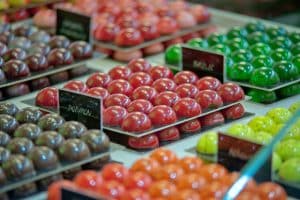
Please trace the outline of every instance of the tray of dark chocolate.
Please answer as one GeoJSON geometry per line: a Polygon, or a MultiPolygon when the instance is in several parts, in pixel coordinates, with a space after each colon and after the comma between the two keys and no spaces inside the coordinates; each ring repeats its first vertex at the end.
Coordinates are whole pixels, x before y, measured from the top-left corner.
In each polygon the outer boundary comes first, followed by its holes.
{"type": "Polygon", "coordinates": [[[0,182],[0,193],[4,193],[13,190],[14,196],[18,196],[20,191],[30,185],[30,192],[38,187],[45,187],[55,179],[51,176],[69,178],[75,175],[81,167],[90,168],[98,168],[109,160],[110,142],[105,133],[99,130],[88,130],[82,123],[74,121],[66,121],[60,116],[56,114],[43,114],[40,110],[30,107],[20,109],[13,104],[6,102],[0,104],[0,182]]]}

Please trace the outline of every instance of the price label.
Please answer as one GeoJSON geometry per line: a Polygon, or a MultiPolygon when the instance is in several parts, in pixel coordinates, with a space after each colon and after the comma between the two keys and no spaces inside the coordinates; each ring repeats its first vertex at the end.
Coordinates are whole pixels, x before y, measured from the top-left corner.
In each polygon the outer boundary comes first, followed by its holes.
{"type": "Polygon", "coordinates": [[[91,42],[91,17],[77,13],[71,12],[66,10],[58,9],[57,10],[57,15],[56,34],[59,35],[63,35],[67,37],[72,40],[82,40],[87,42],[91,42]]]}
{"type": "Polygon", "coordinates": [[[182,63],[181,65],[183,70],[189,70],[195,72],[199,77],[208,76],[212,76],[217,78],[221,81],[225,80],[224,79],[223,74],[224,76],[224,69],[225,59],[224,55],[205,50],[193,48],[183,45],[182,48],[182,63]]]}
{"type": "Polygon", "coordinates": [[[62,188],[61,193],[61,199],[64,200],[110,200],[107,198],[105,198],[88,193],[82,193],[77,191],[69,190],[71,189],[62,188]]]}
{"type": "Polygon", "coordinates": [[[103,126],[102,125],[102,99],[97,97],[94,97],[89,95],[83,94],[76,92],[63,89],[59,89],[59,112],[61,116],[65,118],[65,120],[69,121],[72,120],[78,121],[86,125],[88,129],[98,129],[102,130],[103,126]]]}

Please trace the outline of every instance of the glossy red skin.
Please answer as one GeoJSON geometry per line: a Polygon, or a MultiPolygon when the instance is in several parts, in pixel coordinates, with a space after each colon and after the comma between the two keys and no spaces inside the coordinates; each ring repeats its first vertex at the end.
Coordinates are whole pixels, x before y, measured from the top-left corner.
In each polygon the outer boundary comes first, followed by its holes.
{"type": "Polygon", "coordinates": [[[160,35],[159,31],[156,25],[155,24],[148,21],[143,21],[140,25],[139,29],[145,41],[146,40],[152,40],[159,37],[160,35]]]}
{"type": "Polygon", "coordinates": [[[149,71],[149,73],[153,80],[156,80],[162,78],[168,78],[172,79],[173,77],[174,76],[172,71],[168,68],[164,66],[156,66],[152,67],[149,71]]]}
{"type": "Polygon", "coordinates": [[[134,190],[129,190],[126,194],[122,196],[120,200],[151,200],[151,199],[148,193],[144,192],[143,190],[137,189],[132,189],[134,190]]]}
{"type": "Polygon", "coordinates": [[[221,85],[221,82],[216,78],[208,76],[200,78],[198,81],[197,80],[195,84],[197,88],[201,91],[202,90],[210,89],[211,90],[218,90],[221,85]]]}
{"type": "Polygon", "coordinates": [[[55,182],[51,184],[48,188],[47,197],[48,200],[57,200],[61,199],[61,188],[65,188],[70,189],[76,191],[77,188],[73,182],[66,180],[61,180],[56,182],[55,182]]]}
{"type": "Polygon", "coordinates": [[[178,97],[184,98],[186,97],[195,98],[195,97],[199,92],[198,88],[194,85],[189,83],[185,83],[180,85],[175,89],[175,92],[180,96],[178,97]]]}
{"type": "Polygon", "coordinates": [[[166,48],[172,45],[179,44],[180,44],[184,43],[182,38],[181,37],[177,37],[177,38],[172,39],[165,42],[164,43],[164,44],[166,48]]]}
{"type": "Polygon", "coordinates": [[[145,131],[151,129],[152,125],[151,121],[147,115],[141,112],[131,112],[133,113],[129,113],[124,119],[121,126],[124,131],[135,132],[145,131]]]}
{"type": "Polygon", "coordinates": [[[224,117],[221,112],[216,112],[209,114],[200,118],[201,123],[203,127],[208,126],[212,126],[216,125],[223,124],[225,120],[224,117]]]}
{"type": "Polygon", "coordinates": [[[89,190],[96,191],[99,186],[103,183],[102,175],[94,171],[90,170],[85,170],[87,171],[83,171],[77,174],[74,180],[75,185],[79,187],[80,188],[89,190]]]}
{"type": "Polygon", "coordinates": [[[155,80],[152,85],[152,87],[156,89],[156,91],[160,93],[160,92],[169,91],[173,91],[175,90],[177,86],[175,82],[172,80],[168,78],[161,78],[156,80],[155,80]]]}
{"type": "Polygon", "coordinates": [[[173,79],[176,84],[178,85],[186,83],[190,83],[193,84],[198,80],[198,76],[193,72],[189,71],[183,71],[176,73],[173,79]]]}
{"type": "Polygon", "coordinates": [[[238,101],[244,99],[245,95],[244,96],[244,92],[242,88],[236,84],[232,83],[224,83],[217,91],[218,93],[221,97],[224,103],[229,103],[238,101]]]}
{"type": "Polygon", "coordinates": [[[130,16],[134,18],[137,18],[138,17],[138,13],[136,9],[134,7],[130,7],[128,4],[128,1],[124,3],[127,4],[126,7],[123,8],[118,16],[118,18],[121,18],[125,16],[130,16]]]}
{"type": "Polygon", "coordinates": [[[125,16],[118,18],[117,22],[116,22],[118,26],[122,29],[129,28],[138,28],[139,24],[137,20],[134,17],[130,16],[126,15],[128,16],[125,16]]]}
{"type": "Polygon", "coordinates": [[[137,99],[143,99],[147,100],[151,102],[154,102],[154,100],[158,93],[157,92],[155,89],[149,86],[143,86],[136,88],[133,92],[132,99],[136,100],[137,99]]]}
{"type": "Polygon", "coordinates": [[[97,87],[101,87],[106,88],[107,86],[111,81],[112,80],[110,76],[107,74],[100,72],[96,73],[95,73],[90,76],[89,77],[86,82],[86,85],[90,88],[97,87]]]}
{"type": "Polygon", "coordinates": [[[166,16],[170,17],[174,17],[175,16],[175,12],[169,9],[169,7],[165,6],[157,8],[157,12],[156,10],[158,16],[162,17],[166,17],[166,16]]]}
{"type": "Polygon", "coordinates": [[[121,126],[123,120],[127,115],[128,113],[126,109],[120,106],[113,106],[106,108],[103,112],[103,123],[104,125],[113,126],[121,126]]]}
{"type": "Polygon", "coordinates": [[[176,113],[178,117],[191,117],[196,116],[202,113],[202,111],[201,107],[194,99],[188,98],[182,98],[173,105],[173,108],[176,113]]]}
{"type": "Polygon", "coordinates": [[[114,80],[118,79],[122,79],[127,80],[130,76],[132,73],[131,69],[126,67],[127,66],[117,66],[115,67],[108,72],[109,76],[114,80]]]}
{"type": "Polygon", "coordinates": [[[136,8],[136,9],[139,13],[154,12],[154,8],[152,4],[149,2],[144,2],[140,1],[142,2],[138,2],[136,8]]]}
{"type": "Polygon", "coordinates": [[[264,182],[266,183],[259,184],[258,187],[259,193],[261,198],[264,199],[282,200],[287,199],[287,195],[285,191],[280,185],[270,182],[264,182]]]}
{"type": "Polygon", "coordinates": [[[154,105],[166,105],[172,107],[180,98],[177,93],[170,91],[166,91],[159,93],[156,97],[154,101],[154,105]]]}
{"type": "Polygon", "coordinates": [[[108,181],[101,185],[98,189],[98,191],[101,195],[109,197],[118,199],[122,197],[126,192],[126,190],[124,186],[117,181],[111,180],[112,181],[108,181]]]}
{"type": "Polygon", "coordinates": [[[109,92],[104,88],[100,87],[96,87],[88,89],[86,93],[93,96],[102,98],[104,100],[109,96],[109,92]]]}
{"type": "Polygon", "coordinates": [[[150,134],[139,138],[133,137],[129,137],[128,141],[128,145],[132,148],[137,149],[153,149],[159,147],[159,141],[158,137],[154,134],[150,134]]]}
{"type": "Polygon", "coordinates": [[[115,94],[119,93],[124,94],[127,96],[131,96],[133,91],[133,88],[129,82],[125,80],[121,79],[117,79],[112,81],[108,84],[107,89],[110,94],[115,94]]]}
{"type": "Polygon", "coordinates": [[[211,108],[217,108],[223,106],[223,101],[222,99],[216,91],[207,89],[208,90],[204,90],[200,91],[199,92],[196,96],[195,99],[201,106],[203,110],[211,108]]]}
{"type": "Polygon", "coordinates": [[[208,10],[206,6],[200,5],[196,5],[191,7],[191,12],[196,19],[198,23],[204,23],[210,20],[211,15],[208,10]]]}
{"type": "Polygon", "coordinates": [[[36,98],[36,102],[35,100],[36,105],[48,107],[52,107],[56,108],[58,105],[58,89],[53,87],[48,87],[43,89],[37,94],[36,98]]]}
{"type": "Polygon", "coordinates": [[[128,69],[129,67],[133,73],[136,72],[148,72],[151,67],[151,63],[150,63],[146,60],[142,58],[137,58],[139,59],[132,59],[127,65],[128,69]]]}
{"type": "Polygon", "coordinates": [[[108,42],[114,41],[115,38],[117,34],[120,30],[119,26],[113,23],[108,23],[106,24],[97,26],[94,32],[94,35],[95,39],[108,42]]]}
{"type": "Polygon", "coordinates": [[[138,189],[147,190],[152,183],[152,179],[148,174],[141,172],[134,172],[136,173],[131,173],[131,174],[124,182],[125,187],[128,189],[138,189]]]}
{"type": "Polygon", "coordinates": [[[170,127],[172,128],[168,128],[164,130],[160,131],[156,133],[160,141],[172,141],[180,139],[180,133],[178,128],[176,127],[170,127]]]}
{"type": "Polygon", "coordinates": [[[126,108],[129,104],[131,101],[129,97],[123,94],[111,94],[113,95],[109,95],[106,99],[105,98],[104,105],[106,108],[112,106],[120,106],[126,108]]]}
{"type": "Polygon", "coordinates": [[[127,106],[127,110],[130,114],[130,112],[142,112],[146,114],[148,114],[153,107],[152,103],[150,101],[143,99],[136,99],[138,100],[134,100],[127,106]]]}
{"type": "Polygon", "coordinates": [[[118,181],[119,183],[119,184],[124,182],[130,175],[129,171],[126,167],[121,164],[117,163],[111,163],[107,164],[102,168],[101,173],[105,183],[105,181],[118,181]]]}
{"type": "Polygon", "coordinates": [[[133,88],[137,88],[141,86],[146,85],[150,86],[153,82],[152,78],[148,73],[142,72],[136,72],[131,75],[129,79],[129,83],[131,84],[133,88]]]}
{"type": "Polygon", "coordinates": [[[226,119],[238,119],[244,116],[245,112],[245,110],[242,104],[237,104],[235,105],[230,107],[222,111],[223,114],[226,119]]]}
{"type": "Polygon", "coordinates": [[[99,13],[107,12],[111,14],[112,15],[116,16],[117,15],[121,12],[121,8],[117,6],[112,2],[108,2],[104,4],[101,4],[99,7],[99,13]]]}
{"type": "Polygon", "coordinates": [[[159,21],[157,25],[157,27],[161,35],[168,35],[173,33],[177,31],[179,28],[177,23],[176,20],[173,19],[169,17],[162,17],[159,21]]]}
{"type": "Polygon", "coordinates": [[[63,88],[79,92],[85,92],[89,89],[88,88],[85,84],[84,82],[77,80],[72,80],[74,81],[70,81],[66,83],[63,87],[63,88]]]}
{"type": "Polygon", "coordinates": [[[184,123],[180,125],[179,126],[180,133],[188,133],[188,134],[192,133],[196,133],[200,131],[202,127],[200,121],[197,119],[190,121],[184,123]]]}
{"type": "Polygon", "coordinates": [[[177,117],[176,114],[172,108],[168,106],[164,105],[160,105],[153,107],[153,108],[148,115],[153,125],[159,126],[166,125],[173,123],[177,121],[177,117]]]}
{"type": "Polygon", "coordinates": [[[127,29],[122,29],[117,35],[115,39],[115,43],[120,46],[132,46],[140,44],[144,41],[141,32],[139,30],[132,28],[125,28],[127,29]]]}

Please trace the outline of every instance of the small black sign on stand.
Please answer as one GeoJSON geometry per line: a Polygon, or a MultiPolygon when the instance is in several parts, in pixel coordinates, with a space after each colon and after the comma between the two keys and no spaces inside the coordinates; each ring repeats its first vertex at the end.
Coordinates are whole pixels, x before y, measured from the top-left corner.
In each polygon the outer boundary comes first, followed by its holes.
{"type": "Polygon", "coordinates": [[[63,89],[59,89],[59,114],[63,117],[68,121],[73,120],[78,121],[84,124],[85,124],[88,129],[98,129],[102,130],[103,127],[102,122],[102,99],[100,98],[68,90],[63,89]]]}
{"type": "Polygon", "coordinates": [[[82,40],[90,43],[91,41],[91,17],[77,13],[71,12],[66,10],[58,9],[57,10],[57,18],[56,31],[56,35],[63,35],[67,37],[72,40],[82,40]]]}
{"type": "Polygon", "coordinates": [[[189,70],[195,72],[199,77],[208,76],[212,76],[217,78],[221,81],[224,82],[225,59],[224,55],[206,50],[198,49],[190,47],[183,45],[182,48],[182,60],[181,67],[182,65],[182,70],[189,70]]]}
{"type": "Polygon", "coordinates": [[[62,188],[61,191],[61,199],[64,200],[110,200],[107,198],[105,198],[91,194],[84,194],[77,191],[73,191],[73,190],[65,188],[62,188]]]}

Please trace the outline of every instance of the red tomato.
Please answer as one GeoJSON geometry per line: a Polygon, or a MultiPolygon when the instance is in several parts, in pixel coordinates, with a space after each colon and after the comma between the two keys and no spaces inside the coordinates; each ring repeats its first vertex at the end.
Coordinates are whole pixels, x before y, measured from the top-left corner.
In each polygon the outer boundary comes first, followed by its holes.
{"type": "Polygon", "coordinates": [[[146,72],[152,67],[150,63],[144,59],[143,58],[139,58],[137,59],[133,59],[128,63],[127,67],[131,69],[132,72],[146,72]]]}
{"type": "Polygon", "coordinates": [[[169,17],[165,16],[167,17],[164,17],[160,18],[159,23],[158,21],[157,27],[161,35],[167,35],[171,34],[175,32],[179,29],[177,22],[173,18],[169,17]]]}
{"type": "Polygon", "coordinates": [[[115,38],[117,34],[120,30],[119,26],[113,23],[107,23],[103,25],[98,25],[95,30],[94,32],[94,36],[96,40],[98,40],[110,42],[114,41],[115,38]]]}
{"type": "Polygon", "coordinates": [[[150,158],[154,159],[160,163],[161,164],[170,164],[175,163],[179,160],[178,159],[175,153],[168,149],[164,148],[159,148],[155,150],[150,154],[150,158]]]}
{"type": "Polygon", "coordinates": [[[208,182],[205,178],[205,177],[198,175],[200,174],[194,173],[188,173],[190,174],[186,174],[178,179],[176,183],[178,189],[182,190],[187,189],[198,191],[206,185],[208,184],[208,182]]]}
{"type": "Polygon", "coordinates": [[[224,196],[228,189],[228,186],[225,185],[219,182],[215,181],[205,186],[200,190],[200,194],[201,198],[206,199],[210,199],[208,198],[215,199],[222,199],[223,195],[224,196]]]}
{"type": "Polygon", "coordinates": [[[287,195],[284,189],[279,185],[275,183],[270,182],[266,182],[258,185],[258,190],[260,195],[262,199],[275,200],[285,200],[287,199],[287,195]]]}
{"type": "Polygon", "coordinates": [[[99,189],[98,187],[98,192],[102,195],[113,198],[120,199],[126,192],[126,190],[124,186],[117,181],[113,180],[108,181],[104,182],[104,184],[100,185],[99,189]]]}
{"type": "Polygon", "coordinates": [[[189,121],[179,125],[180,134],[181,133],[189,134],[194,133],[198,133],[201,129],[201,124],[199,120],[198,119],[194,119],[194,120],[189,121]]]}
{"type": "Polygon", "coordinates": [[[121,17],[118,18],[116,24],[117,22],[117,24],[121,29],[132,28],[138,28],[139,25],[137,20],[131,16],[127,16],[129,15],[121,17]]]}
{"type": "Polygon", "coordinates": [[[153,106],[148,100],[142,99],[136,99],[138,100],[134,100],[128,105],[127,110],[129,112],[142,112],[146,114],[148,114],[151,110],[153,107],[153,106]]]}
{"type": "Polygon", "coordinates": [[[236,84],[234,83],[224,83],[224,84],[220,86],[220,87],[217,91],[218,93],[221,97],[224,103],[230,103],[238,101],[244,99],[244,92],[242,88],[236,84]]]}
{"type": "Polygon", "coordinates": [[[179,160],[178,164],[184,169],[186,173],[195,172],[197,172],[204,163],[203,162],[200,158],[195,157],[191,157],[187,156],[179,160]]]}
{"type": "Polygon", "coordinates": [[[125,66],[117,66],[113,68],[108,72],[108,73],[110,77],[114,80],[118,79],[122,79],[127,80],[132,73],[130,68],[128,68],[125,66]]]}
{"type": "Polygon", "coordinates": [[[170,78],[170,80],[174,76],[172,71],[167,67],[161,66],[156,66],[152,67],[149,71],[149,73],[154,81],[155,80],[162,78],[170,78]]]}
{"type": "Polygon", "coordinates": [[[136,138],[138,137],[129,137],[128,141],[128,145],[132,148],[137,149],[153,149],[158,147],[159,145],[159,141],[158,137],[154,134],[150,134],[142,137],[136,138]]]}
{"type": "Polygon", "coordinates": [[[152,40],[159,37],[160,35],[159,31],[155,23],[154,23],[150,21],[143,21],[140,25],[139,29],[142,35],[145,40],[152,40]]]}
{"type": "Polygon", "coordinates": [[[43,89],[37,94],[35,104],[39,106],[52,107],[56,108],[58,104],[58,89],[53,87],[47,87],[43,89]]]}
{"type": "Polygon", "coordinates": [[[201,199],[199,194],[198,193],[198,192],[192,190],[186,189],[185,190],[181,190],[179,193],[174,196],[174,200],[199,200],[201,199]]]}
{"type": "Polygon", "coordinates": [[[127,96],[131,96],[131,95],[133,91],[133,89],[131,85],[128,81],[121,79],[117,79],[112,81],[108,84],[107,89],[110,94],[115,94],[119,93],[124,94],[127,96]]]}
{"type": "Polygon", "coordinates": [[[104,100],[109,96],[109,92],[104,88],[100,87],[93,87],[95,88],[91,88],[87,90],[87,94],[89,94],[93,96],[102,98],[104,100]]]}
{"type": "Polygon", "coordinates": [[[104,180],[104,182],[112,180],[117,181],[120,183],[118,184],[122,183],[130,176],[129,171],[126,167],[120,164],[116,163],[109,163],[111,164],[106,164],[103,168],[101,172],[102,172],[102,176],[104,180]]]}
{"type": "Polygon", "coordinates": [[[176,186],[168,181],[164,180],[162,180],[157,182],[156,182],[151,185],[148,191],[151,197],[151,199],[154,198],[162,197],[165,198],[170,199],[174,196],[175,196],[177,192],[176,187],[176,186]]]}
{"type": "Polygon", "coordinates": [[[132,28],[125,28],[127,29],[122,29],[117,35],[115,39],[115,43],[120,46],[132,46],[137,45],[143,42],[143,38],[140,31],[136,29],[132,28]]]}
{"type": "Polygon", "coordinates": [[[149,86],[141,86],[137,88],[133,91],[132,99],[133,98],[134,100],[139,99],[143,99],[147,100],[151,102],[154,102],[154,100],[157,95],[157,91],[153,88],[149,86]]]}
{"type": "Polygon", "coordinates": [[[83,171],[77,174],[74,180],[74,183],[79,187],[83,189],[86,189],[95,191],[103,182],[102,175],[96,172],[91,170],[86,170],[88,171],[83,171]]]}
{"type": "Polygon", "coordinates": [[[200,104],[202,109],[214,109],[223,106],[223,101],[222,99],[216,91],[207,89],[207,90],[198,91],[200,92],[196,95],[195,100],[200,104]]]}
{"type": "Polygon", "coordinates": [[[222,112],[226,119],[238,119],[244,116],[245,112],[245,110],[242,104],[238,103],[240,104],[237,104],[228,108],[227,108],[224,110],[222,112]]]}
{"type": "Polygon", "coordinates": [[[133,172],[135,173],[131,173],[129,177],[124,181],[124,184],[127,189],[138,189],[147,190],[152,183],[152,178],[147,174],[143,172],[133,172]]]}
{"type": "Polygon", "coordinates": [[[160,141],[169,141],[178,140],[180,137],[180,133],[177,127],[171,127],[156,133],[160,141]]]}
{"type": "Polygon", "coordinates": [[[132,166],[131,165],[130,171],[135,172],[144,172],[150,174],[155,171],[156,171],[160,164],[156,159],[145,157],[146,158],[142,158],[135,161],[132,166]]]}
{"type": "Polygon", "coordinates": [[[201,107],[194,99],[188,98],[183,98],[179,100],[173,105],[173,108],[176,113],[178,117],[191,117],[196,116],[202,113],[202,111],[201,107]]]}
{"type": "Polygon", "coordinates": [[[214,112],[212,113],[207,115],[200,118],[201,125],[204,127],[207,126],[213,126],[223,124],[225,120],[221,112],[214,112]]]}
{"type": "Polygon", "coordinates": [[[148,115],[151,121],[154,126],[159,125],[157,126],[167,125],[176,122],[177,120],[176,114],[172,108],[168,106],[164,105],[160,105],[152,108],[148,115]]]}
{"type": "Polygon", "coordinates": [[[193,98],[197,95],[199,91],[195,85],[189,83],[185,83],[180,85],[175,89],[175,92],[182,98],[188,97],[193,98]]]}
{"type": "Polygon", "coordinates": [[[138,189],[132,189],[134,190],[129,190],[126,194],[121,197],[120,200],[151,200],[150,195],[142,190],[138,189]]]}
{"type": "Polygon", "coordinates": [[[97,87],[101,87],[106,88],[109,82],[111,82],[111,77],[107,74],[100,72],[96,73],[95,73],[90,76],[89,77],[86,82],[86,85],[90,88],[97,87]]]}
{"type": "Polygon", "coordinates": [[[72,80],[74,81],[70,81],[66,83],[63,87],[63,88],[79,92],[85,92],[89,89],[88,88],[82,81],[76,80],[72,80]]]}
{"type": "Polygon", "coordinates": [[[228,174],[228,172],[226,168],[219,164],[209,164],[201,167],[198,173],[204,177],[209,181],[219,180],[223,178],[224,176],[228,174]]]}
{"type": "Polygon", "coordinates": [[[138,2],[136,8],[137,9],[139,13],[154,12],[154,8],[152,4],[150,2],[146,2],[140,1],[142,2],[138,2]]]}
{"type": "Polygon", "coordinates": [[[216,78],[214,77],[207,76],[200,78],[196,83],[197,88],[201,91],[202,90],[208,90],[206,89],[212,90],[216,90],[221,86],[221,82],[216,78]]]}
{"type": "Polygon", "coordinates": [[[136,132],[145,131],[149,129],[151,129],[152,126],[151,121],[147,115],[141,112],[131,112],[133,113],[129,113],[124,119],[121,126],[124,131],[136,132]]]}
{"type": "Polygon", "coordinates": [[[74,183],[70,181],[66,180],[61,180],[53,183],[48,187],[47,200],[60,200],[61,198],[61,188],[65,188],[72,189],[76,191],[76,187],[74,183]]]}
{"type": "Polygon", "coordinates": [[[131,101],[129,97],[123,94],[114,94],[110,95],[106,98],[104,102],[104,106],[107,108],[111,106],[119,106],[127,108],[126,107],[128,106],[131,101]]]}
{"type": "Polygon", "coordinates": [[[198,79],[197,75],[193,72],[189,71],[182,71],[180,72],[179,72],[175,75],[173,79],[176,84],[178,85],[186,83],[189,83],[194,84],[198,79]]]}
{"type": "Polygon", "coordinates": [[[131,75],[129,79],[129,83],[131,84],[133,88],[137,88],[144,85],[148,85],[148,86],[152,84],[153,81],[150,75],[144,72],[136,72],[131,75]]]}
{"type": "Polygon", "coordinates": [[[160,168],[160,169],[157,173],[153,174],[153,178],[156,180],[167,180],[174,183],[179,180],[183,175],[184,177],[184,171],[179,165],[175,164],[168,164],[164,166],[160,168]]]}
{"type": "Polygon", "coordinates": [[[164,91],[157,95],[154,101],[154,105],[164,105],[172,107],[180,98],[175,92],[169,91],[164,91]]]}
{"type": "Polygon", "coordinates": [[[120,106],[112,106],[107,108],[106,108],[103,113],[103,123],[104,125],[113,126],[120,126],[123,120],[126,116],[127,114],[127,110],[124,108],[120,106]]]}
{"type": "Polygon", "coordinates": [[[155,80],[152,85],[152,87],[156,89],[156,91],[160,93],[160,92],[169,91],[174,91],[176,89],[176,85],[174,81],[168,78],[162,78],[155,80]]]}

